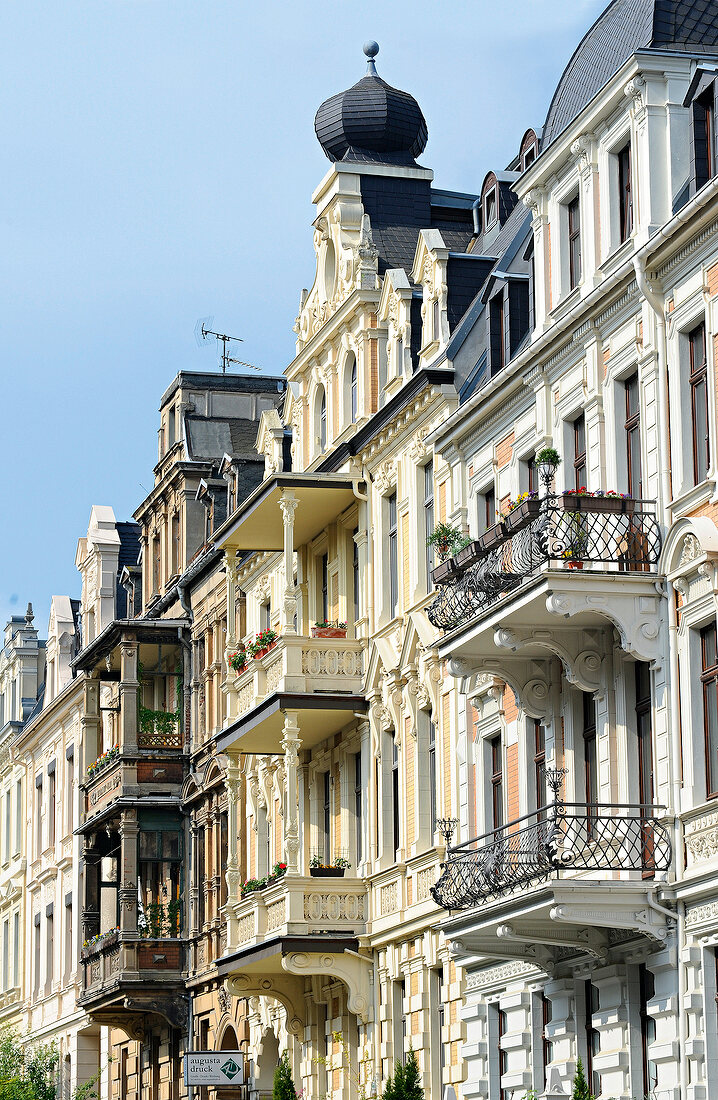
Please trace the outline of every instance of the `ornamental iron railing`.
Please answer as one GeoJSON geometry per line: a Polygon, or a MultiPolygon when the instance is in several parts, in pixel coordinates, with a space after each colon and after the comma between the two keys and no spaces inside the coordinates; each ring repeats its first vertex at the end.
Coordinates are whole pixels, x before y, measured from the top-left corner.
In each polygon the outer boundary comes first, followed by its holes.
{"type": "Polygon", "coordinates": [[[647,877],[671,867],[672,851],[669,830],[655,817],[661,807],[628,804],[564,803],[557,792],[562,775],[554,771],[548,782],[554,787],[555,799],[552,805],[529,814],[478,838],[449,849],[440,877],[431,892],[436,902],[448,911],[469,909],[509,896],[515,892],[545,881],[565,870],[573,872],[608,871],[636,871],[647,877]]]}
{"type": "Polygon", "coordinates": [[[648,572],[655,569],[661,549],[661,535],[653,501],[563,494],[527,502],[523,514],[510,515],[487,534],[494,532],[493,539],[484,536],[433,573],[438,584],[436,598],[427,609],[428,618],[436,628],[451,630],[469,621],[503,596],[515,590],[546,566],[581,570],[585,563],[596,564],[616,572],[648,572]]]}

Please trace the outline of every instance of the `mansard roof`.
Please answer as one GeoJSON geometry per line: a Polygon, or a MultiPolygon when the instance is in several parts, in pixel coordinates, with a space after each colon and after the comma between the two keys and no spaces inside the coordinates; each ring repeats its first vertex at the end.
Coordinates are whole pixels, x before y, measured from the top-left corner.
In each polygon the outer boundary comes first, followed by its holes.
{"type": "Polygon", "coordinates": [[[718,55],[718,0],[613,0],[581,40],[562,75],[548,110],[541,144],[544,149],[570,124],[626,61],[637,51],[648,49],[665,50],[711,56],[718,55]]]}

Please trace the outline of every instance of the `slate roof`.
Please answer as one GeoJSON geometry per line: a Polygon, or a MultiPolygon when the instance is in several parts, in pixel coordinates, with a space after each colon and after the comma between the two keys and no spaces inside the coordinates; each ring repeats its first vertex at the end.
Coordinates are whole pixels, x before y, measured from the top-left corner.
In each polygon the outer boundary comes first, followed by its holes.
{"type": "Polygon", "coordinates": [[[358,160],[367,162],[412,165],[425,147],[428,139],[427,125],[417,101],[408,93],[394,88],[376,74],[370,61],[370,71],[352,87],[331,97],[319,106],[315,119],[315,132],[325,154],[332,161],[358,160]]]}
{"type": "Polygon", "coordinates": [[[120,548],[118,560],[118,573],[126,566],[137,565],[140,549],[140,525],[134,522],[128,521],[115,524],[120,538],[120,548]]]}
{"type": "Polygon", "coordinates": [[[718,0],[613,0],[583,38],[566,67],[554,94],[545,122],[541,146],[546,149],[587,105],[628,58],[637,51],[650,48],[683,52],[694,52],[698,55],[718,55],[718,0]]]}
{"type": "Polygon", "coordinates": [[[257,421],[243,418],[188,416],[186,420],[189,457],[196,460],[219,460],[225,454],[257,457],[255,446],[257,434],[257,421]]]}

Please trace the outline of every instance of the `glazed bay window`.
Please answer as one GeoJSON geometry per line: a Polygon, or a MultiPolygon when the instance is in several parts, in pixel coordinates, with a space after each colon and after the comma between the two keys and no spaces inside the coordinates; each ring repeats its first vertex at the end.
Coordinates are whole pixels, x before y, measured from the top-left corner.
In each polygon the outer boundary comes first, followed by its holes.
{"type": "Polygon", "coordinates": [[[706,798],[718,797],[718,643],[716,629],[716,623],[712,622],[700,631],[701,653],[701,677],[703,701],[703,720],[706,778],[706,798]]]}
{"type": "Polygon", "coordinates": [[[396,492],[387,498],[387,511],[388,519],[387,536],[388,550],[387,561],[389,572],[389,618],[395,618],[398,610],[399,583],[398,572],[398,534],[397,501],[396,492]]]}
{"type": "Polygon", "coordinates": [[[633,200],[632,169],[631,147],[629,142],[616,154],[618,171],[618,190],[619,238],[621,244],[632,235],[634,221],[633,200]]]}
{"type": "Polygon", "coordinates": [[[625,420],[624,425],[626,441],[627,481],[627,491],[630,496],[641,498],[642,492],[641,446],[640,429],[640,397],[637,373],[633,375],[624,382],[625,402],[625,420]]]}
{"type": "Polygon", "coordinates": [[[362,758],[361,751],[354,754],[354,806],[355,828],[355,861],[357,868],[363,859],[363,814],[364,792],[362,776],[362,758]]]}
{"type": "Polygon", "coordinates": [[[568,260],[568,284],[570,291],[579,285],[581,277],[581,235],[580,212],[580,200],[578,195],[568,203],[566,208],[567,224],[568,260]]]}
{"type": "Polygon", "coordinates": [[[181,929],[182,855],[182,835],[179,824],[166,822],[155,826],[149,823],[141,825],[139,836],[139,861],[138,865],[141,896],[146,928],[145,934],[153,938],[178,935],[181,929]]]}
{"type": "Polygon", "coordinates": [[[693,484],[698,485],[706,479],[710,463],[708,395],[705,322],[702,322],[687,334],[689,374],[693,478],[693,484]]]}

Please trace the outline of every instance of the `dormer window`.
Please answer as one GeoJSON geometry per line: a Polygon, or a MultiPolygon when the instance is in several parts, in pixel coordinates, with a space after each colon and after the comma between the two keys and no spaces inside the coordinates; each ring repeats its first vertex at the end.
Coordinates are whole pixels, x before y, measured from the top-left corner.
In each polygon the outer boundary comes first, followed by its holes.
{"type": "Polygon", "coordinates": [[[716,175],[716,74],[714,70],[707,71],[699,68],[694,76],[683,104],[691,110],[691,194],[695,193],[716,175]]]}
{"type": "Polygon", "coordinates": [[[529,129],[525,134],[522,140],[519,152],[519,163],[520,171],[523,172],[534,162],[538,154],[538,137],[536,133],[533,129],[529,129]]]}
{"type": "Polygon", "coordinates": [[[484,201],[484,221],[485,229],[489,229],[497,220],[497,213],[498,207],[496,186],[486,193],[484,201]]]}

